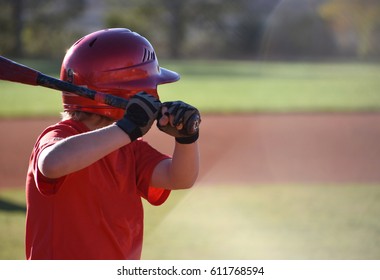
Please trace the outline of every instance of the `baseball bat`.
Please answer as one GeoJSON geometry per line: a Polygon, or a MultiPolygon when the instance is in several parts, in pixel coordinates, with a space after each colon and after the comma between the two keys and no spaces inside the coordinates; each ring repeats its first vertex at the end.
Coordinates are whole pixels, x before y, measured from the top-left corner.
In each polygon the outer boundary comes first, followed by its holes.
{"type": "MultiPolygon", "coordinates": [[[[1,56],[0,57],[0,80],[5,80],[29,85],[45,87],[61,91],[65,91],[76,94],[85,98],[87,98],[118,108],[125,109],[128,103],[128,100],[117,96],[96,91],[88,88],[75,85],[55,78],[42,73],[34,69],[1,56]]],[[[195,116],[190,119],[186,125],[185,130],[188,135],[191,135],[197,132],[199,128],[200,118],[199,116],[195,116]]]]}

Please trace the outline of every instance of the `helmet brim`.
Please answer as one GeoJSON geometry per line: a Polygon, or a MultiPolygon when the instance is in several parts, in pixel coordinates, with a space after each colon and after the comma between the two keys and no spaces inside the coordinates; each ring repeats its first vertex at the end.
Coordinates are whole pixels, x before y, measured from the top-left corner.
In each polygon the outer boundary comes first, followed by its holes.
{"type": "Polygon", "coordinates": [[[180,79],[180,75],[179,74],[175,72],[162,67],[160,67],[160,72],[158,84],[162,84],[175,82],[179,80],[180,79]]]}

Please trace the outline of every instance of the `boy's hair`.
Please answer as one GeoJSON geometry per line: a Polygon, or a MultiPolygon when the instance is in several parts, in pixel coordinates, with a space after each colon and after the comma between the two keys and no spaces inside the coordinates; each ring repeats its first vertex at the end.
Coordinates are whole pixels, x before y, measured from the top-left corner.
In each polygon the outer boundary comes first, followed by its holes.
{"type": "Polygon", "coordinates": [[[67,110],[63,112],[62,111],[61,116],[62,120],[72,119],[76,121],[83,121],[89,118],[93,115],[97,115],[99,117],[103,120],[107,122],[112,122],[114,121],[110,118],[100,115],[92,113],[80,111],[73,111],[67,110]]]}

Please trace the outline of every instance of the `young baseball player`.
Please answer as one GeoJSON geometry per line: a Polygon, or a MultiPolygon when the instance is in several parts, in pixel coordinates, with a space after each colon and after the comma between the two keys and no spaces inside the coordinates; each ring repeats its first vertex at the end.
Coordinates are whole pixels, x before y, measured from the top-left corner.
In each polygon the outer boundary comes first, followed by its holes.
{"type": "Polygon", "coordinates": [[[26,230],[26,259],[140,259],[143,239],[143,215],[142,198],[155,206],[165,202],[171,190],[191,188],[197,178],[199,166],[198,133],[188,134],[185,130],[186,123],[199,114],[197,109],[181,101],[161,103],[158,99],[157,85],[177,81],[180,75],[159,66],[153,47],[144,37],[127,29],[99,30],[82,38],[69,49],[62,63],[60,79],[109,94],[120,96],[129,100],[126,110],[119,109],[63,91],[64,114],[60,122],[45,129],[36,141],[30,160],[26,183],[27,205],[26,230]],[[172,156],[165,155],[153,148],[141,138],[157,120],[156,124],[159,130],[176,138],[172,156]]]}

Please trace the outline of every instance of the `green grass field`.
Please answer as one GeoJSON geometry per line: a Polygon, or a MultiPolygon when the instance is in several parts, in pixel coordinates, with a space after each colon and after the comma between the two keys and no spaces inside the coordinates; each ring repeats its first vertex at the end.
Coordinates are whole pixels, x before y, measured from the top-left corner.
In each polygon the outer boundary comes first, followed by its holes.
{"type": "Polygon", "coordinates": [[[9,189],[0,189],[0,255],[0,259],[25,259],[24,248],[25,215],[25,193],[23,188],[19,189],[15,188],[9,189]]]}
{"type": "Polygon", "coordinates": [[[147,209],[147,231],[145,242],[144,258],[151,259],[380,259],[380,224],[378,220],[380,212],[380,191],[379,186],[357,186],[317,185],[313,186],[297,185],[259,185],[237,186],[200,186],[185,194],[176,194],[179,198],[161,209],[151,207],[147,209]]]}
{"type": "MultiPolygon", "coordinates": [[[[204,113],[209,112],[301,112],[320,111],[324,112],[347,111],[380,111],[380,64],[350,63],[295,63],[216,61],[187,61],[175,62],[162,62],[163,66],[181,73],[181,78],[179,82],[158,87],[162,101],[176,100],[180,99],[195,105],[204,113]]],[[[0,117],[38,116],[57,115],[61,110],[61,97],[59,92],[49,89],[18,84],[4,81],[0,81],[0,85],[2,100],[0,104],[0,117]]],[[[22,61],[22,62],[50,75],[58,76],[59,64],[37,61],[22,61]]]]}
{"type": "MultiPolygon", "coordinates": [[[[146,230],[143,259],[380,259],[380,203],[380,189],[378,185],[279,185],[231,186],[198,186],[188,191],[173,192],[171,199],[161,207],[146,206],[146,230]]],[[[177,62],[169,61],[161,65],[179,72],[182,77],[180,82],[159,87],[162,101],[183,100],[195,105],[204,113],[259,112],[345,112],[380,111],[380,65],[359,63],[285,63],[218,61],[187,61],[177,62]]],[[[61,109],[61,98],[59,93],[53,90],[0,81],[0,92],[2,99],[0,106],[0,117],[57,116],[61,109]]],[[[23,189],[0,189],[0,259],[24,259],[25,198],[23,189]]],[[[45,73],[57,76],[59,64],[40,61],[20,61],[45,73]]]]}
{"type": "MultiPolygon", "coordinates": [[[[168,202],[162,206],[156,207],[145,204],[146,220],[143,259],[356,259],[380,259],[380,224],[378,219],[380,212],[380,186],[376,185],[305,185],[266,185],[234,186],[199,186],[187,191],[174,192],[168,202]]],[[[24,192],[20,189],[0,190],[0,259],[24,259],[24,213],[22,209],[25,204],[24,192]],[[8,208],[3,204],[7,201],[8,208]]]]}

